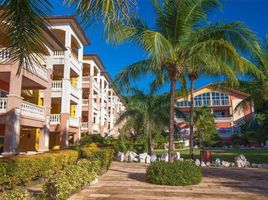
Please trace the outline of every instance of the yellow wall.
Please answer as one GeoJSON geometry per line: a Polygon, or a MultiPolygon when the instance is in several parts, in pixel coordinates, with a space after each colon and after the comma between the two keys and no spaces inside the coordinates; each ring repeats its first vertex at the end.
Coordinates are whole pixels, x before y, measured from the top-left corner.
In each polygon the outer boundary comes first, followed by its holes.
{"type": "Polygon", "coordinates": [[[76,87],[77,85],[77,78],[76,77],[72,77],[71,80],[71,82],[72,86],[76,87]]]}
{"type": "Polygon", "coordinates": [[[75,116],[75,105],[71,105],[70,108],[70,116],[73,117],[75,116]]]}

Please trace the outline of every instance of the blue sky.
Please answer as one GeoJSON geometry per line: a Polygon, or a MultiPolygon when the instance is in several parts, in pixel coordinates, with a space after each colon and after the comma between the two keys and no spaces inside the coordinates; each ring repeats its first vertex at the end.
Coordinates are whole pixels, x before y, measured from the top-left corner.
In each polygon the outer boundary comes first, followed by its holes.
{"type": "MultiPolygon", "coordinates": [[[[85,53],[95,53],[99,55],[112,78],[123,68],[146,57],[146,54],[138,47],[134,45],[126,43],[116,46],[106,43],[105,39],[103,36],[101,24],[96,24],[85,31],[92,45],[85,47],[85,53]]],[[[259,37],[262,38],[268,33],[268,0],[225,0],[223,3],[223,11],[211,14],[210,18],[211,22],[219,20],[224,22],[237,21],[242,21],[248,25],[252,30],[256,32],[259,37]]],[[[154,24],[154,19],[152,9],[150,4],[151,0],[138,0],[138,11],[140,16],[150,24],[154,24]]],[[[56,0],[52,1],[54,8],[53,15],[71,15],[76,14],[72,8],[67,8],[62,4],[63,0],[56,0]]],[[[219,81],[221,78],[208,78],[202,77],[196,83],[196,88],[212,82],[219,81]]],[[[148,88],[148,84],[151,79],[147,76],[141,79],[136,84],[141,89],[146,91],[148,88]]],[[[160,92],[169,91],[169,87],[165,86],[160,92]]]]}

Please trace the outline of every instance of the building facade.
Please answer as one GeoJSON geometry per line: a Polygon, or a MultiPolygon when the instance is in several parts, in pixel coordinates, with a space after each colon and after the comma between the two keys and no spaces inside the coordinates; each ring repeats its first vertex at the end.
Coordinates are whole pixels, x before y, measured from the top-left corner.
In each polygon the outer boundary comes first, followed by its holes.
{"type": "Polygon", "coordinates": [[[11,60],[11,53],[7,49],[9,45],[5,37],[4,33],[0,31],[0,151],[9,154],[31,151],[46,151],[54,148],[66,148],[69,144],[77,142],[81,137],[81,132],[94,133],[100,133],[107,136],[111,131],[111,121],[109,103],[110,98],[109,93],[112,89],[110,84],[111,80],[105,71],[100,59],[96,55],[84,56],[83,50],[85,46],[90,44],[83,30],[77,21],[73,16],[49,17],[49,27],[50,32],[43,33],[46,39],[44,43],[45,54],[44,59],[33,65],[30,69],[23,66],[21,73],[17,75],[18,63],[11,60]]]}
{"type": "MultiPolygon", "coordinates": [[[[234,132],[239,131],[239,127],[244,121],[247,118],[253,117],[254,112],[254,108],[251,103],[237,108],[237,107],[241,101],[249,96],[248,94],[235,90],[210,84],[194,91],[194,107],[200,107],[204,106],[210,108],[212,113],[215,115],[215,125],[219,134],[223,139],[228,140],[234,132]]],[[[190,107],[190,97],[189,95],[185,97],[181,97],[177,98],[177,106],[184,115],[185,118],[189,117],[190,107]]],[[[177,125],[180,129],[182,134],[189,135],[189,128],[188,124],[183,117],[177,114],[175,120],[177,125]]]]}

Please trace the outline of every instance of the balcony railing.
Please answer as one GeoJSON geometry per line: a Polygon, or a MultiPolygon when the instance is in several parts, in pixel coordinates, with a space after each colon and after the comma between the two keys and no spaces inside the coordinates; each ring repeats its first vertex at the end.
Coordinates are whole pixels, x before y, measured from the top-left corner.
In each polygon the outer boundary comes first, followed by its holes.
{"type": "Polygon", "coordinates": [[[7,109],[7,103],[8,99],[6,98],[2,98],[1,96],[0,101],[0,113],[5,113],[7,109]]]}
{"type": "Polygon", "coordinates": [[[69,124],[70,126],[79,127],[79,118],[75,117],[70,117],[69,120],[69,124]]]}
{"type": "Polygon", "coordinates": [[[53,54],[55,56],[60,57],[64,56],[64,51],[54,51],[53,54]]]}
{"type": "Polygon", "coordinates": [[[0,51],[0,58],[1,60],[5,59],[9,59],[11,56],[11,55],[10,51],[4,48],[1,48],[0,51]]]}
{"type": "Polygon", "coordinates": [[[82,106],[88,106],[89,100],[87,99],[82,99],[82,106]]]}
{"type": "Polygon", "coordinates": [[[70,53],[70,62],[73,67],[79,71],[81,70],[81,66],[80,62],[79,62],[77,57],[72,53],[70,53]]]}
{"type": "Polygon", "coordinates": [[[82,122],[81,125],[81,130],[88,130],[88,122],[82,122]]]}
{"type": "Polygon", "coordinates": [[[50,117],[50,123],[51,125],[60,124],[60,118],[61,118],[60,114],[51,114],[50,117]]]}
{"type": "Polygon", "coordinates": [[[41,78],[45,80],[48,80],[48,76],[47,69],[44,67],[39,66],[41,65],[35,64],[33,69],[31,69],[31,72],[41,78]]]}
{"type": "Polygon", "coordinates": [[[75,87],[71,84],[70,83],[71,88],[70,86],[71,95],[72,94],[77,97],[79,97],[79,89],[75,87]]]}
{"type": "Polygon", "coordinates": [[[231,121],[233,118],[230,116],[225,116],[217,117],[216,115],[215,120],[216,121],[231,121]]]}
{"type": "Polygon", "coordinates": [[[88,76],[83,76],[82,78],[82,82],[85,83],[89,83],[90,81],[90,77],[88,76]]]}
{"type": "Polygon", "coordinates": [[[62,88],[62,81],[60,80],[55,80],[57,81],[52,81],[52,90],[61,90],[62,88]]]}
{"type": "Polygon", "coordinates": [[[24,101],[23,100],[21,107],[21,115],[22,115],[36,119],[40,119],[44,120],[45,118],[45,110],[44,108],[34,104],[24,101]]]}
{"type": "Polygon", "coordinates": [[[99,131],[99,126],[98,125],[94,123],[93,126],[93,130],[95,131],[99,131]]]}

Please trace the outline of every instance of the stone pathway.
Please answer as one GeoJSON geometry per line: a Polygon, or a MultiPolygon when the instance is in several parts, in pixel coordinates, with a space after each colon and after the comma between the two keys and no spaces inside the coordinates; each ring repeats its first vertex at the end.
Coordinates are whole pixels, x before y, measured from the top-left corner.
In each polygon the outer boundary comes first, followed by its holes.
{"type": "Polygon", "coordinates": [[[268,200],[268,169],[248,169],[226,168],[203,168],[203,178],[200,184],[192,186],[166,186],[154,185],[146,182],[145,172],[146,172],[147,165],[138,163],[127,163],[113,162],[107,173],[102,176],[97,184],[86,188],[80,192],[72,196],[69,200],[114,199],[114,200],[145,199],[190,200],[196,199],[201,200],[235,200],[239,199],[248,200],[268,200]]]}

